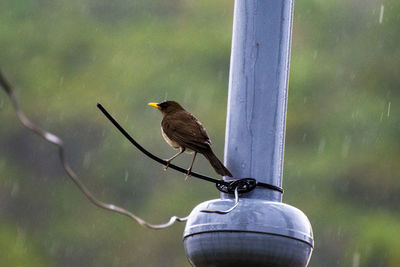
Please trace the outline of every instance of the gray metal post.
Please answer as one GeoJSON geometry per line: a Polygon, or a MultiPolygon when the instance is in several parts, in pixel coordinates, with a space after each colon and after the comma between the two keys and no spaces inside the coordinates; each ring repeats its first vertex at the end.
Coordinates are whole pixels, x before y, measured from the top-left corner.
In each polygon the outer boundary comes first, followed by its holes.
{"type": "MultiPolygon", "coordinates": [[[[235,178],[254,178],[261,182],[281,186],[282,176],[285,125],[291,33],[293,6],[293,0],[236,0],[235,4],[231,59],[226,137],[225,152],[225,162],[235,178]]],[[[225,210],[233,206],[233,196],[229,194],[221,194],[221,198],[201,203],[193,210],[186,225],[184,236],[185,249],[190,263],[195,266],[306,266],[311,256],[313,245],[313,235],[311,226],[306,216],[299,209],[283,203],[280,192],[258,187],[252,191],[240,195],[240,201],[237,207],[227,214],[205,213],[201,210],[225,210]]]]}
{"type": "MultiPolygon", "coordinates": [[[[278,0],[242,1],[235,1],[234,20],[231,57],[227,122],[225,150],[225,161],[235,178],[251,177],[263,182],[281,186],[283,161],[284,142],[289,64],[293,4],[293,0],[278,0]]],[[[279,192],[262,189],[250,192],[249,197],[255,197],[273,200],[282,200],[279,192]]]]}

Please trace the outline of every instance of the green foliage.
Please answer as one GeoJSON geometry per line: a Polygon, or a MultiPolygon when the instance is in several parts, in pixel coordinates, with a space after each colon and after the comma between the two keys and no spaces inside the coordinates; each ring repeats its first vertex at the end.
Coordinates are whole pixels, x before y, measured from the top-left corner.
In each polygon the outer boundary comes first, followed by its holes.
{"type": "Polygon", "coordinates": [[[1,236],[0,243],[0,261],[3,266],[45,266],[45,259],[43,255],[35,245],[35,242],[33,241],[31,236],[27,236],[25,232],[21,229],[16,228],[11,226],[13,224],[2,224],[0,227],[1,236]]]}
{"type": "MultiPolygon", "coordinates": [[[[99,101],[145,146],[162,157],[168,158],[173,153],[160,136],[160,114],[146,106],[146,102],[174,99],[183,104],[205,124],[213,142],[217,154],[222,157],[227,94],[233,1],[91,0],[78,1],[44,0],[3,0],[0,4],[0,66],[14,86],[24,110],[35,122],[63,138],[67,147],[67,156],[74,169],[94,194],[105,201],[123,206],[154,223],[163,222],[172,215],[186,216],[197,203],[219,196],[213,186],[193,179],[186,183],[183,176],[171,170],[165,173],[159,165],[149,161],[131,147],[98,112],[95,105],[99,101]]],[[[296,1],[291,64],[284,177],[285,201],[303,210],[313,225],[316,248],[309,266],[400,266],[398,251],[400,178],[400,119],[400,45],[400,2],[395,0],[377,1],[312,1],[296,1]]],[[[181,239],[184,225],[180,224],[167,230],[154,232],[143,229],[125,217],[107,213],[91,205],[66,177],[56,157],[56,149],[21,127],[5,94],[0,92],[0,266],[188,266],[181,239]]],[[[214,175],[207,163],[201,157],[194,169],[214,175]]],[[[191,159],[183,157],[176,162],[186,167],[191,159]]]]}

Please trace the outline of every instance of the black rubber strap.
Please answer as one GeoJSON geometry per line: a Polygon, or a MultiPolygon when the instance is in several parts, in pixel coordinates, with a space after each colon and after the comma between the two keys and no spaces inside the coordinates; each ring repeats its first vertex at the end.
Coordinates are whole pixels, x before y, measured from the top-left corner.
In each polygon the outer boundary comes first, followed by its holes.
{"type": "MultiPolygon", "coordinates": [[[[220,179],[216,179],[211,177],[200,174],[194,172],[190,172],[190,176],[201,179],[206,181],[215,183],[218,190],[222,192],[227,193],[233,194],[237,186],[239,193],[244,193],[252,191],[257,186],[277,191],[283,194],[283,189],[277,186],[265,183],[258,182],[253,178],[246,178],[229,181],[225,181],[220,179]]],[[[166,161],[156,156],[145,149],[129,135],[126,131],[106,110],[102,105],[98,103],[97,106],[107,118],[136,148],[150,158],[164,165],[168,164],[166,161]]],[[[174,169],[178,171],[186,174],[187,170],[172,164],[169,164],[169,168],[174,169]]]]}
{"type": "Polygon", "coordinates": [[[238,188],[238,192],[241,193],[246,193],[252,191],[256,186],[261,187],[277,191],[281,193],[285,192],[282,188],[277,186],[265,183],[257,182],[257,180],[253,178],[243,178],[241,179],[233,180],[229,181],[225,181],[225,183],[217,183],[216,186],[218,190],[224,193],[228,193],[233,194],[236,188],[238,188]],[[226,182],[230,184],[226,185],[226,182]]]}

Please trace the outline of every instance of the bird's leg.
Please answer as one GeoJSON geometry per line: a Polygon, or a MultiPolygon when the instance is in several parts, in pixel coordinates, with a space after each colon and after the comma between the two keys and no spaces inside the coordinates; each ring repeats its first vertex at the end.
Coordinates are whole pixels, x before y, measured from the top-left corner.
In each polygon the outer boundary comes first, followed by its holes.
{"type": "Polygon", "coordinates": [[[191,171],[197,154],[197,152],[194,152],[194,154],[190,167],[187,171],[186,178],[185,176],[185,180],[186,182],[191,175],[191,171]]]}
{"type": "Polygon", "coordinates": [[[167,170],[169,165],[171,161],[181,154],[185,151],[185,148],[181,147],[179,147],[179,152],[170,158],[166,160],[166,166],[164,166],[164,171],[166,171],[167,170]]]}

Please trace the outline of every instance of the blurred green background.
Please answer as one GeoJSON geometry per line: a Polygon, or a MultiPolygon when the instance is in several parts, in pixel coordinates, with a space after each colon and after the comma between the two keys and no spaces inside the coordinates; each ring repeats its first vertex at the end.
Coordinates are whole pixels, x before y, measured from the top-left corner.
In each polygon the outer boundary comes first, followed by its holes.
{"type": "MultiPolygon", "coordinates": [[[[113,0],[19,0],[1,0],[0,5],[0,66],[14,87],[24,110],[32,120],[64,139],[67,149],[67,156],[76,172],[95,195],[105,201],[125,207],[153,223],[164,223],[171,215],[186,216],[198,202],[219,197],[213,185],[193,179],[185,183],[184,176],[173,171],[163,172],[161,166],[147,159],[130,145],[97,110],[96,102],[102,103],[141,144],[165,159],[175,153],[161,138],[159,124],[162,116],[146,102],[173,99],[181,103],[204,123],[213,142],[215,151],[222,159],[224,136],[233,8],[233,1],[221,0],[113,0]]],[[[312,0],[295,2],[284,176],[284,201],[303,210],[312,222],[315,238],[315,249],[309,266],[385,266],[400,267],[400,118],[400,1],[312,0]]],[[[101,210],[89,203],[66,176],[56,156],[56,148],[20,126],[6,93],[1,91],[0,100],[0,266],[188,266],[182,242],[183,223],[161,231],[146,230],[125,217],[101,210]]],[[[207,162],[200,156],[194,170],[215,176],[207,162]]],[[[186,167],[190,162],[190,157],[182,157],[175,162],[186,167]]]]}

